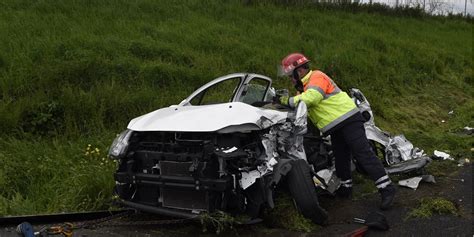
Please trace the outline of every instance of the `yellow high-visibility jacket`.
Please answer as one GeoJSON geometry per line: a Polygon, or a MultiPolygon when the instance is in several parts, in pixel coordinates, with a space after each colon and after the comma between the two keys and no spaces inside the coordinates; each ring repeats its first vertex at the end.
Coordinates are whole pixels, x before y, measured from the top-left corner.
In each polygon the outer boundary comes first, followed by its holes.
{"type": "Polygon", "coordinates": [[[324,133],[328,131],[346,119],[359,112],[358,108],[348,94],[340,90],[330,77],[320,71],[317,70],[311,71],[303,78],[301,80],[304,86],[304,92],[288,99],[288,105],[291,107],[295,107],[299,101],[304,101],[308,108],[308,117],[319,130],[324,133]]]}

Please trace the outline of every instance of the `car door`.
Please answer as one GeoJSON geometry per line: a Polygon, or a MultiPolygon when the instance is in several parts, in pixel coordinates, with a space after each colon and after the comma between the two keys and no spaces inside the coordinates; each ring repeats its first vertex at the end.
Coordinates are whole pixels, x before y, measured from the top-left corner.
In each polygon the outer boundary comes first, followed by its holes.
{"type": "Polygon", "coordinates": [[[272,80],[265,76],[257,74],[248,74],[238,92],[236,93],[234,101],[238,102],[242,102],[250,105],[254,105],[260,102],[271,101],[273,96],[275,95],[274,89],[271,86],[272,80]]]}

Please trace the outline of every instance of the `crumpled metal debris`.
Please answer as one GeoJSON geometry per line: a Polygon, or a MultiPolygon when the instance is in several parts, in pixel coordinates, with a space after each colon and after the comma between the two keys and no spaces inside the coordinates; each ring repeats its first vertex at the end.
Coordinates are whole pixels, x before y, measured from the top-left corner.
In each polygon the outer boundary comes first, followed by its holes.
{"type": "Polygon", "coordinates": [[[340,179],[337,177],[334,169],[323,169],[319,171],[318,171],[316,175],[315,185],[331,193],[334,193],[340,186],[340,179]]]}
{"type": "Polygon", "coordinates": [[[370,104],[366,98],[360,90],[354,88],[349,90],[351,95],[366,121],[364,125],[367,137],[370,140],[380,144],[385,148],[385,155],[384,159],[388,166],[387,171],[389,173],[396,173],[407,172],[422,168],[432,160],[421,149],[414,147],[412,143],[407,140],[404,135],[391,136],[388,132],[383,131],[375,125],[374,120],[373,113],[371,109],[370,104]]]}
{"type": "Polygon", "coordinates": [[[415,190],[418,188],[420,182],[423,181],[429,183],[436,183],[434,176],[430,175],[422,175],[424,176],[413,177],[408,179],[402,180],[401,179],[398,183],[399,186],[403,186],[411,188],[415,190]]]}
{"type": "MultiPolygon", "coordinates": [[[[265,148],[265,155],[261,158],[265,159],[265,163],[257,167],[257,170],[247,171],[241,172],[242,177],[239,183],[242,188],[246,189],[255,183],[256,179],[261,177],[268,173],[273,171],[273,167],[278,163],[278,159],[280,155],[286,158],[293,159],[302,159],[306,160],[306,156],[303,144],[303,136],[307,130],[307,108],[305,102],[300,102],[294,112],[288,114],[289,121],[282,121],[279,123],[272,126],[269,131],[261,137],[263,147],[265,148]]],[[[268,121],[263,119],[260,121],[268,121]]]]}
{"type": "Polygon", "coordinates": [[[307,131],[307,108],[305,102],[300,102],[297,107],[294,113],[288,113],[289,121],[285,122],[282,124],[271,127],[277,132],[277,138],[278,150],[281,154],[287,158],[294,159],[302,159],[306,160],[306,154],[304,148],[303,142],[304,138],[303,136],[307,131]]]}
{"type": "Polygon", "coordinates": [[[398,135],[390,138],[386,147],[386,156],[387,160],[386,161],[389,165],[416,158],[424,156],[424,151],[414,147],[412,143],[407,140],[404,135],[398,135]]]}
{"type": "Polygon", "coordinates": [[[385,168],[386,172],[389,174],[406,173],[420,169],[426,166],[431,160],[429,157],[420,157],[420,158],[408,160],[409,161],[405,161],[391,165],[390,166],[385,168]]]}
{"type": "Polygon", "coordinates": [[[434,152],[434,156],[438,158],[440,158],[444,160],[453,160],[455,159],[451,157],[448,153],[436,150],[434,152]]]}

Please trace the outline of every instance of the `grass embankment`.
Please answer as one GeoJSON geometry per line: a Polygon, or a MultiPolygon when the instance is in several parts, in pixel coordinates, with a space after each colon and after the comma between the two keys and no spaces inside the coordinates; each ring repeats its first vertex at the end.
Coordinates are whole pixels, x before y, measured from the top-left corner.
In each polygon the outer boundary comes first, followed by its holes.
{"type": "MultiPolygon", "coordinates": [[[[196,87],[220,75],[241,71],[261,73],[275,78],[278,61],[289,52],[302,51],[313,60],[313,65],[328,73],[344,89],[359,87],[370,100],[376,115],[376,123],[383,129],[404,134],[416,145],[429,151],[436,149],[449,149],[453,154],[471,155],[472,137],[459,137],[451,132],[465,126],[473,126],[473,99],[472,22],[441,18],[416,18],[389,16],[373,13],[327,10],[311,7],[280,6],[270,4],[244,5],[238,2],[198,1],[106,0],[97,2],[85,0],[67,1],[18,1],[8,0],[0,2],[0,215],[55,212],[106,208],[111,196],[113,164],[104,164],[105,153],[115,134],[123,129],[131,118],[167,105],[178,103],[196,87]],[[86,155],[87,143],[99,148],[100,154],[86,155]],[[449,110],[454,110],[454,115],[448,116],[449,110]]],[[[275,80],[276,87],[291,87],[286,80],[275,80]]]]}

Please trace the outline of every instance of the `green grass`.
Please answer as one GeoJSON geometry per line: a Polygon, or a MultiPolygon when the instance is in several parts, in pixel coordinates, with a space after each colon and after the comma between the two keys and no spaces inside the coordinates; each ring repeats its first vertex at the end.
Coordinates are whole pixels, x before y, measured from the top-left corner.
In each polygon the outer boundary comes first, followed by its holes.
{"type": "Polygon", "coordinates": [[[106,157],[108,143],[104,144],[100,139],[80,139],[69,141],[53,139],[52,141],[27,141],[14,139],[0,138],[0,147],[2,147],[0,158],[2,165],[0,173],[0,215],[12,215],[59,212],[68,212],[86,210],[108,209],[111,203],[111,196],[114,183],[113,178],[113,172],[116,164],[106,157]]]}
{"type": "Polygon", "coordinates": [[[207,1],[105,0],[101,1],[5,0],[0,3],[0,190],[0,215],[41,213],[108,208],[113,182],[113,164],[100,165],[115,134],[123,130],[130,119],[161,107],[178,103],[197,87],[220,75],[242,71],[260,73],[272,77],[276,87],[290,87],[289,82],[276,77],[276,65],[288,52],[301,51],[311,58],[314,66],[326,72],[344,89],[356,87],[362,90],[373,106],[376,122],[380,127],[393,133],[404,133],[411,142],[429,152],[435,149],[451,151],[454,156],[472,156],[473,139],[452,132],[465,126],[474,127],[472,21],[457,18],[411,17],[367,11],[340,10],[336,8],[281,5],[266,1],[260,4],[245,5],[237,1],[207,1]],[[85,149],[89,143],[101,150],[100,158],[84,157],[85,149]],[[456,113],[452,116],[447,115],[450,110],[456,113]]]}
{"type": "Polygon", "coordinates": [[[318,229],[319,227],[310,221],[312,220],[303,217],[302,215],[297,209],[294,202],[288,194],[284,192],[278,192],[279,196],[276,197],[274,209],[270,209],[266,210],[265,214],[265,218],[268,225],[273,227],[282,228],[295,231],[306,232],[310,232],[318,229]]]}
{"type": "Polygon", "coordinates": [[[423,198],[420,202],[418,207],[411,210],[408,214],[407,218],[430,218],[432,215],[437,214],[458,215],[458,211],[453,202],[442,198],[423,198]]]}

